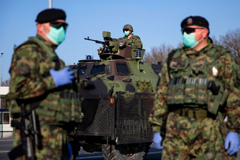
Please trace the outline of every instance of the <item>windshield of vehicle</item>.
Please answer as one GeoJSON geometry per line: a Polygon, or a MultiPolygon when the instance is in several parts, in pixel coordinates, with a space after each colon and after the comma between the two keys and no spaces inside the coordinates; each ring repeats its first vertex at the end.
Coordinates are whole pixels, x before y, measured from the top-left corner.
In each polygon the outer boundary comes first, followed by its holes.
{"type": "Polygon", "coordinates": [[[130,72],[126,64],[127,63],[120,63],[122,64],[118,64],[116,65],[117,73],[121,75],[121,74],[126,75],[128,75],[130,72]]]}
{"type": "Polygon", "coordinates": [[[96,66],[93,66],[91,71],[90,74],[93,75],[101,74],[105,74],[105,65],[100,65],[96,66]]]}
{"type": "Polygon", "coordinates": [[[85,74],[87,69],[87,67],[80,67],[78,70],[78,75],[80,76],[85,74]]]}

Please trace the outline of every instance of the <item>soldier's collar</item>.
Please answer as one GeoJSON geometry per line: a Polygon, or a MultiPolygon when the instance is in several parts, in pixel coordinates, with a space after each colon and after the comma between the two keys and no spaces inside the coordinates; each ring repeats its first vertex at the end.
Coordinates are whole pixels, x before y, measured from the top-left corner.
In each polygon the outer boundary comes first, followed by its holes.
{"type": "MultiPolygon", "coordinates": [[[[128,37],[126,34],[124,37],[128,38],[129,34],[128,37]]],[[[131,33],[132,36],[130,38],[134,36],[135,35],[131,33]]]]}
{"type": "Polygon", "coordinates": [[[187,55],[196,55],[196,56],[200,55],[205,54],[210,50],[211,50],[211,49],[213,46],[213,42],[211,38],[208,38],[208,42],[207,46],[203,48],[199,51],[197,51],[191,48],[183,47],[184,50],[187,55]]]}
{"type": "Polygon", "coordinates": [[[183,47],[184,52],[185,50],[186,55],[195,55],[195,56],[199,55],[199,52],[191,48],[183,47]]]}
{"type": "Polygon", "coordinates": [[[53,49],[53,52],[58,46],[59,45],[55,45],[45,40],[44,38],[37,34],[36,37],[37,38],[44,42],[44,44],[45,44],[49,47],[53,49]]]}
{"type": "Polygon", "coordinates": [[[202,49],[199,51],[200,55],[205,54],[206,54],[211,50],[213,46],[213,42],[211,38],[208,38],[208,42],[207,46],[202,49]]]}

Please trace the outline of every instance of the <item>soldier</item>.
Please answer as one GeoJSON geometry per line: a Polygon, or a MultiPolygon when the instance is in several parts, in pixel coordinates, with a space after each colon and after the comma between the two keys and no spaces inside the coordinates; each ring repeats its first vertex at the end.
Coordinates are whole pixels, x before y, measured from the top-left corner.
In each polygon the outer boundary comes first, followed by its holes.
{"type": "MultiPolygon", "coordinates": [[[[111,41],[113,41],[117,43],[121,40],[125,41],[127,43],[124,43],[124,47],[126,46],[130,47],[134,49],[142,49],[142,43],[140,37],[135,35],[131,32],[133,32],[133,27],[131,25],[127,24],[125,25],[124,25],[123,29],[124,37],[123,37],[116,39],[111,39],[111,41]]],[[[100,54],[102,53],[102,48],[98,49],[97,48],[98,54],[100,54]]],[[[109,41],[108,39],[107,41],[109,41]]]]}
{"type": "Polygon", "coordinates": [[[127,46],[137,49],[142,49],[142,43],[140,37],[135,35],[131,32],[133,32],[133,27],[131,25],[128,24],[124,25],[123,30],[123,32],[125,36],[121,38],[118,39],[122,39],[126,41],[126,46],[127,46]]]}
{"type": "Polygon", "coordinates": [[[239,148],[239,139],[238,134],[240,130],[240,99],[239,101],[240,86],[236,82],[236,64],[230,52],[220,46],[214,45],[209,35],[209,23],[205,18],[198,16],[191,16],[184,19],[181,24],[184,47],[178,48],[174,50],[169,54],[167,59],[160,74],[161,79],[156,93],[156,97],[154,110],[149,120],[153,127],[154,135],[154,143],[160,147],[161,139],[159,132],[163,133],[166,130],[165,137],[163,141],[163,150],[162,159],[167,160],[191,160],[189,159],[200,160],[210,159],[223,160],[236,159],[236,153],[239,148]],[[225,125],[222,119],[222,113],[226,113],[228,117],[228,121],[225,125]]]}
{"type": "MultiPolygon", "coordinates": [[[[74,77],[73,73],[57,55],[54,50],[64,41],[67,27],[69,25],[65,22],[66,16],[64,11],[60,9],[47,9],[40,12],[36,19],[37,25],[37,33],[36,37],[31,37],[25,42],[16,48],[13,55],[9,72],[11,76],[10,83],[10,90],[7,96],[9,109],[14,119],[20,113],[19,106],[24,105],[25,109],[30,112],[33,108],[35,110],[40,127],[40,133],[42,137],[40,142],[43,147],[35,148],[35,158],[44,160],[49,159],[64,159],[72,155],[67,154],[72,151],[69,144],[67,141],[67,127],[71,123],[81,121],[80,103],[73,89],[72,85],[74,77]],[[71,94],[71,98],[67,97],[71,94]]],[[[20,145],[25,137],[20,136],[20,130],[15,130],[14,135],[14,146],[20,145]]]]}

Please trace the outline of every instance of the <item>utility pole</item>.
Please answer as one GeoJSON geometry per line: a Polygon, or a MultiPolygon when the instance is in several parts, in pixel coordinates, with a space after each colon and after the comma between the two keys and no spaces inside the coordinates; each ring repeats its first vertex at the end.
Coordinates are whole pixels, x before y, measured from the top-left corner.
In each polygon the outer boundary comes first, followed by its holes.
{"type": "Polygon", "coordinates": [[[49,0],[49,9],[53,8],[52,7],[52,0],[49,0]]]}
{"type": "MultiPolygon", "coordinates": [[[[3,52],[1,52],[1,56],[0,65],[0,88],[2,85],[2,58],[3,52]]],[[[1,100],[1,96],[0,98],[0,110],[2,107],[1,103],[2,105],[1,100]]]]}
{"type": "Polygon", "coordinates": [[[1,52],[1,56],[0,67],[0,86],[2,86],[2,58],[3,52],[1,52]]]}

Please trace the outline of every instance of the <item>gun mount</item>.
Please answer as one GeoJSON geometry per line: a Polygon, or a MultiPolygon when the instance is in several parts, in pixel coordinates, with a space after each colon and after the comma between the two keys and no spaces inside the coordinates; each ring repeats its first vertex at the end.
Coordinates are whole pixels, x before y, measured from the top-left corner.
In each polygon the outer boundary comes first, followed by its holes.
{"type": "Polygon", "coordinates": [[[126,46],[126,41],[122,39],[123,38],[117,39],[111,38],[111,33],[106,31],[103,31],[103,35],[104,41],[101,41],[88,38],[90,37],[84,38],[85,40],[94,41],[95,43],[102,44],[103,46],[103,47],[99,49],[99,57],[104,60],[117,59],[131,59],[140,60],[143,58],[145,51],[145,49],[139,49],[133,48],[126,46]]]}

